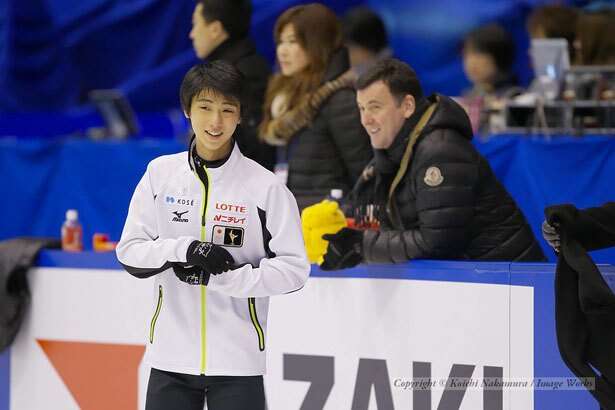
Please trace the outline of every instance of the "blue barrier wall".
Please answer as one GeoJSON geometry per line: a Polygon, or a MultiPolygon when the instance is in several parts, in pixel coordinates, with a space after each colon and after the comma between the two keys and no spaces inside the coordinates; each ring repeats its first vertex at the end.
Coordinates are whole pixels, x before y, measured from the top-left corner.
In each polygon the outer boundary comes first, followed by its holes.
{"type": "MultiPolygon", "coordinates": [[[[485,142],[475,139],[475,144],[480,152],[487,158],[499,179],[503,183],[522,209],[551,261],[555,260],[554,255],[543,240],[539,227],[544,219],[544,208],[550,205],[570,203],[580,208],[598,206],[606,202],[615,200],[615,139],[611,136],[578,138],[557,136],[547,139],[542,136],[529,137],[514,135],[494,137],[485,142]]],[[[615,248],[591,253],[598,262],[615,263],[615,248]]]]}
{"type": "MultiPolygon", "coordinates": [[[[119,239],[133,190],[150,160],[158,156],[183,150],[185,145],[172,140],[149,140],[118,142],[93,142],[81,140],[32,140],[0,139],[0,215],[4,216],[0,229],[0,239],[26,235],[45,236],[58,236],[66,209],[75,208],[79,210],[84,229],[85,247],[91,247],[90,238],[94,232],[108,232],[113,240],[119,239]]],[[[572,203],[580,207],[596,206],[610,200],[615,200],[615,137],[556,138],[552,140],[512,137],[493,138],[487,142],[476,142],[478,149],[487,157],[498,176],[522,208],[537,236],[542,241],[539,229],[543,219],[543,208],[549,204],[572,203]]],[[[615,249],[593,253],[598,261],[615,263],[615,249]]],[[[553,252],[542,242],[548,256],[554,261],[553,252]]]]}

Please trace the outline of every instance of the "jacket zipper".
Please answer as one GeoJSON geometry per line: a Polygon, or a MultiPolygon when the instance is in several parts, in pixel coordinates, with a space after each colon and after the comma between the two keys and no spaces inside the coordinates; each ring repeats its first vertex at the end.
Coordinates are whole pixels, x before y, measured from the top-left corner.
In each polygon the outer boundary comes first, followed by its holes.
{"type": "Polygon", "coordinates": [[[154,338],[154,332],[156,323],[160,313],[163,301],[163,289],[161,285],[159,285],[159,291],[157,304],[156,309],[151,321],[150,328],[150,333],[149,338],[150,344],[153,344],[154,338]]]}
{"type": "Polygon", "coordinates": [[[253,325],[257,333],[259,350],[264,352],[265,346],[264,333],[258,319],[256,311],[255,302],[255,297],[250,297],[252,298],[248,298],[249,308],[250,317],[253,325]]]}
{"type": "MultiPolygon", "coordinates": [[[[204,375],[206,366],[206,301],[207,297],[206,292],[206,287],[203,285],[200,286],[201,300],[201,352],[200,373],[204,375]]],[[[204,182],[199,176],[197,171],[196,175],[201,185],[203,194],[203,198],[201,206],[201,224],[200,241],[206,241],[206,215],[209,189],[211,188],[209,183],[210,179],[206,168],[203,167],[205,174],[204,182]]]]}

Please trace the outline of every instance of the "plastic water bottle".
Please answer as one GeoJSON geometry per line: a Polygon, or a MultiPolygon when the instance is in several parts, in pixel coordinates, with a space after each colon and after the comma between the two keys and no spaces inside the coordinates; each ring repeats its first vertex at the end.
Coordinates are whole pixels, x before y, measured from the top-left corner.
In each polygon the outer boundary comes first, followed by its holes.
{"type": "Polygon", "coordinates": [[[62,249],[65,251],[76,252],[83,250],[83,239],[82,226],[78,220],[78,212],[74,209],[69,209],[66,213],[66,219],[61,228],[62,249]]]}

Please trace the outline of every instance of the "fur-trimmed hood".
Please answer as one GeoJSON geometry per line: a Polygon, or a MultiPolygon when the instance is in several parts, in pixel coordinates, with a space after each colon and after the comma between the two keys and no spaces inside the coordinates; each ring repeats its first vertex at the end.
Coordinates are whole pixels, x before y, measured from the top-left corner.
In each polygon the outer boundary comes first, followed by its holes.
{"type": "Polygon", "coordinates": [[[277,96],[272,104],[273,111],[282,111],[268,123],[265,130],[261,132],[261,136],[269,145],[286,145],[295,134],[305,127],[309,125],[329,97],[339,90],[353,87],[356,80],[356,73],[349,69],[347,51],[344,47],[335,52],[324,75],[322,84],[296,107],[287,111],[280,107],[285,106],[284,95],[277,96]]]}

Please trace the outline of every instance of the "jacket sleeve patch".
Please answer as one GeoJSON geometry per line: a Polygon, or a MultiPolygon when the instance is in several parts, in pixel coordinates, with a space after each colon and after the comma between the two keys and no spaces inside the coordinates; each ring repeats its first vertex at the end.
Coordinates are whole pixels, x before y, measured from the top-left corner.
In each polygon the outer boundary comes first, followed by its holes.
{"type": "Polygon", "coordinates": [[[425,173],[424,180],[425,184],[431,187],[436,187],[442,184],[444,180],[441,170],[436,166],[432,166],[427,169],[425,173]]]}
{"type": "Polygon", "coordinates": [[[240,247],[243,245],[244,233],[244,228],[238,227],[234,227],[218,225],[214,225],[212,233],[212,242],[218,245],[232,247],[240,247]]]}

